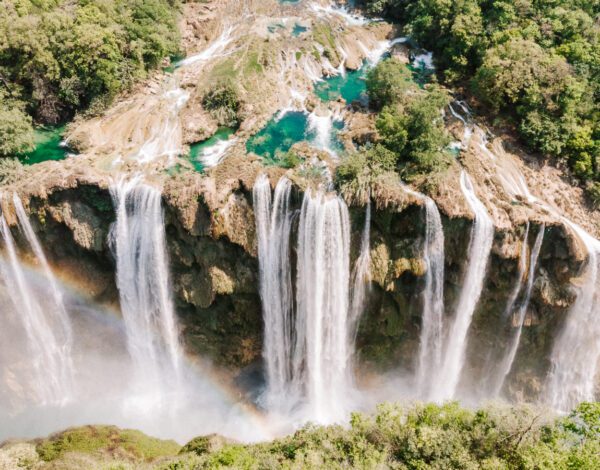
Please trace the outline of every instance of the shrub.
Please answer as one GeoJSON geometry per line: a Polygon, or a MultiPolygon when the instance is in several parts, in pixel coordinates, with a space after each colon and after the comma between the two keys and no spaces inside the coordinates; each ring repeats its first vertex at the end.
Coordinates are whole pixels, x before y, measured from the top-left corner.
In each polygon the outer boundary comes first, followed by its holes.
{"type": "Polygon", "coordinates": [[[78,428],[73,428],[53,435],[37,443],[36,450],[41,459],[48,462],[60,459],[64,454],[74,452],[88,454],[103,453],[116,454],[118,450],[125,451],[132,460],[148,461],[161,457],[175,455],[181,447],[173,441],[162,440],[150,437],[136,430],[122,430],[114,426],[86,426],[78,428]]]}
{"type": "Polygon", "coordinates": [[[336,170],[336,180],[341,192],[347,199],[356,201],[360,203],[365,203],[369,197],[373,185],[379,176],[384,173],[394,171],[396,164],[397,155],[392,152],[380,144],[374,146],[362,148],[357,152],[347,155],[336,170]]]}
{"type": "Polygon", "coordinates": [[[219,125],[229,127],[236,127],[239,122],[238,113],[240,106],[240,102],[236,88],[232,85],[227,83],[223,83],[216,86],[205,94],[202,101],[204,108],[208,110],[219,123],[219,125]]]}

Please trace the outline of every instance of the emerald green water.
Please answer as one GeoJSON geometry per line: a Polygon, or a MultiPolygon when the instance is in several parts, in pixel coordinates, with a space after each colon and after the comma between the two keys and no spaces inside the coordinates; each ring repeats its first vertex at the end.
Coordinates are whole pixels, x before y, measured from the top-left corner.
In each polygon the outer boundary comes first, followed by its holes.
{"type": "Polygon", "coordinates": [[[227,140],[236,132],[233,128],[223,127],[218,129],[216,133],[209,138],[201,142],[195,143],[190,146],[190,150],[189,157],[196,170],[202,173],[205,169],[200,158],[205,150],[213,146],[219,142],[227,140]]]}
{"type": "Polygon", "coordinates": [[[300,23],[295,23],[295,24],[292,31],[292,35],[293,37],[297,37],[301,35],[303,33],[308,31],[308,28],[299,24],[300,23]]]}
{"type": "Polygon", "coordinates": [[[322,101],[330,101],[337,100],[340,96],[348,103],[358,100],[365,103],[367,99],[366,90],[366,77],[368,66],[364,64],[360,69],[353,71],[348,71],[345,75],[340,75],[329,77],[320,82],[315,85],[315,93],[322,101]]]}
{"type": "Polygon", "coordinates": [[[270,120],[263,129],[249,139],[246,145],[248,151],[264,157],[274,163],[276,159],[279,155],[287,153],[295,143],[307,140],[307,134],[308,120],[307,116],[304,112],[296,111],[288,112],[279,119],[275,117],[270,120]]]}
{"type": "Polygon", "coordinates": [[[170,65],[166,67],[163,67],[163,71],[167,73],[173,73],[178,67],[179,69],[179,65],[177,65],[181,60],[185,59],[185,55],[183,54],[175,54],[170,56],[170,65]]]}
{"type": "MultiPolygon", "coordinates": [[[[316,139],[316,131],[310,128],[308,116],[305,112],[295,111],[289,111],[280,118],[274,117],[266,124],[266,126],[248,140],[246,146],[248,152],[252,152],[264,158],[268,164],[281,164],[284,157],[294,144],[302,141],[311,142],[316,139]]],[[[339,131],[344,128],[344,121],[334,121],[331,132],[331,138],[330,149],[337,151],[343,151],[343,146],[338,137],[339,131]]]]}
{"type": "Polygon", "coordinates": [[[39,128],[35,130],[34,140],[35,148],[30,152],[25,153],[19,156],[20,161],[25,164],[30,165],[50,160],[61,160],[67,157],[68,149],[65,147],[61,147],[62,136],[65,130],[65,125],[51,128],[39,128]]]}

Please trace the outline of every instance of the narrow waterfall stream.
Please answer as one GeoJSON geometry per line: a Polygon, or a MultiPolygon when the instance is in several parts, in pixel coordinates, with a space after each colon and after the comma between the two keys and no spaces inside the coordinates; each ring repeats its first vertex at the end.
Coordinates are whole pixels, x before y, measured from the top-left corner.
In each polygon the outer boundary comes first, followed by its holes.
{"type": "Polygon", "coordinates": [[[566,412],[582,401],[594,401],[595,381],[598,371],[598,363],[600,359],[600,323],[597,318],[597,314],[600,303],[598,291],[598,277],[600,257],[600,241],[594,238],[577,225],[565,219],[565,223],[570,227],[585,246],[588,253],[588,258],[586,266],[580,277],[582,282],[577,289],[577,298],[567,314],[564,327],[555,341],[551,355],[551,369],[546,382],[546,392],[549,403],[556,409],[566,412]]]}
{"type": "MultiPolygon", "coordinates": [[[[505,382],[513,366],[519,345],[534,282],[538,259],[544,236],[545,226],[543,223],[539,230],[532,250],[529,259],[527,275],[527,281],[523,298],[516,313],[514,323],[517,325],[503,356],[499,363],[497,375],[491,381],[491,396],[495,397],[500,395],[505,382]]],[[[511,311],[507,311],[508,316],[507,320],[513,322],[511,305],[511,311]]],[[[526,247],[527,235],[524,242],[526,247]]],[[[526,235],[528,234],[529,226],[526,235]]]]}
{"type": "Polygon", "coordinates": [[[352,374],[350,367],[351,347],[349,343],[349,330],[350,324],[348,316],[350,271],[349,258],[350,229],[347,206],[341,198],[321,191],[314,193],[310,190],[305,193],[300,216],[297,252],[297,306],[295,330],[296,336],[293,353],[293,390],[305,390],[307,418],[319,422],[332,422],[342,419],[349,410],[346,406],[351,392],[352,374]]]}
{"type": "Polygon", "coordinates": [[[291,182],[285,177],[281,178],[276,187],[273,202],[271,198],[271,187],[267,175],[261,175],[255,183],[253,191],[253,199],[258,241],[260,291],[264,322],[264,337],[263,356],[265,361],[267,378],[266,405],[268,410],[285,411],[289,402],[289,386],[292,379],[291,360],[293,337],[293,296],[290,259],[290,240],[292,216],[290,205],[291,182]]]}
{"type": "Polygon", "coordinates": [[[435,375],[439,372],[442,362],[443,327],[444,307],[444,235],[443,228],[439,211],[434,201],[426,196],[425,200],[426,228],[424,251],[424,258],[427,268],[425,280],[425,288],[423,294],[423,308],[416,382],[419,393],[423,398],[432,395],[432,386],[435,381],[435,375]]]}
{"type": "MultiPolygon", "coordinates": [[[[521,241],[521,248],[519,253],[517,277],[514,286],[510,291],[502,317],[506,324],[512,325],[513,315],[518,297],[522,290],[526,277],[528,264],[527,263],[528,242],[530,227],[530,223],[527,222],[525,232],[521,241]]],[[[509,347],[504,347],[499,353],[494,350],[489,350],[485,363],[485,371],[484,376],[486,377],[485,384],[481,388],[479,395],[487,397],[492,396],[496,397],[500,391],[505,367],[502,363],[502,359],[498,359],[506,356],[509,347]]]]}
{"type": "Polygon", "coordinates": [[[360,319],[364,310],[370,282],[370,267],[371,263],[370,248],[371,210],[371,200],[369,199],[366,206],[364,226],[361,238],[360,253],[355,263],[352,273],[352,288],[350,308],[350,323],[349,332],[351,344],[354,344],[360,319]]]}
{"type": "MultiPolygon", "coordinates": [[[[70,323],[63,306],[61,295],[57,292],[53,276],[48,277],[49,269],[45,272],[46,289],[41,290],[32,284],[26,275],[17,254],[15,243],[4,215],[0,215],[0,232],[8,258],[7,262],[2,261],[1,276],[15,310],[15,315],[25,332],[32,370],[23,371],[24,377],[19,378],[25,381],[23,387],[31,390],[32,405],[60,405],[69,401],[73,395],[73,367],[71,355],[72,338],[70,323]]],[[[23,213],[19,218],[21,225],[38,261],[46,269],[47,262],[27,217],[23,213]]]]}
{"type": "Polygon", "coordinates": [[[136,365],[136,371],[151,383],[158,385],[180,378],[182,354],[174,312],[170,286],[163,217],[160,191],[135,178],[130,180],[122,179],[110,188],[117,214],[117,220],[112,230],[111,237],[117,261],[116,274],[123,316],[126,329],[129,351],[136,365]]]}
{"type": "Polygon", "coordinates": [[[485,275],[494,235],[494,228],[493,223],[484,205],[477,197],[468,174],[463,170],[460,181],[461,189],[474,215],[474,219],[468,251],[467,264],[467,269],[459,299],[455,311],[455,315],[449,330],[444,349],[444,358],[442,368],[437,377],[434,393],[435,400],[439,401],[455,397],[466,355],[468,332],[474,312],[482,291],[485,275]]]}

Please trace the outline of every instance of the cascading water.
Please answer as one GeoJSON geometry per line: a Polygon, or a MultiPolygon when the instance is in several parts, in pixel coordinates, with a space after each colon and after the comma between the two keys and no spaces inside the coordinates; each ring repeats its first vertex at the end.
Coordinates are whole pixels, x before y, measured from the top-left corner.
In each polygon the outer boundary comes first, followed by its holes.
{"type": "Polygon", "coordinates": [[[2,262],[2,276],[19,321],[25,330],[29,354],[28,361],[32,366],[33,372],[28,384],[25,388],[31,390],[36,405],[60,405],[69,401],[73,393],[73,366],[71,356],[72,337],[70,323],[62,302],[62,296],[58,291],[53,277],[49,270],[45,256],[19,200],[15,195],[16,208],[19,220],[33,251],[45,272],[46,287],[50,287],[50,292],[42,292],[30,283],[18,258],[15,243],[4,215],[0,215],[0,231],[8,257],[8,263],[2,262]]]}
{"type": "Polygon", "coordinates": [[[177,67],[189,66],[193,64],[202,64],[207,62],[216,57],[223,55],[226,48],[231,42],[233,39],[232,34],[235,28],[232,26],[228,26],[223,31],[220,36],[203,51],[195,55],[186,58],[176,63],[177,67]]]}
{"type": "Polygon", "coordinates": [[[291,360],[293,337],[293,300],[290,258],[290,236],[293,214],[290,208],[291,182],[285,177],[281,178],[276,187],[273,202],[271,198],[271,187],[267,175],[260,175],[253,188],[253,203],[257,229],[260,285],[264,323],[264,341],[263,354],[266,366],[267,380],[266,405],[269,410],[283,411],[290,398],[287,394],[292,377],[291,360]]]}
{"type": "Polygon", "coordinates": [[[439,211],[434,201],[429,198],[425,198],[426,226],[426,231],[424,251],[424,259],[427,266],[425,281],[425,289],[423,295],[423,304],[422,323],[420,339],[420,347],[417,368],[417,388],[422,397],[430,396],[435,375],[440,369],[442,362],[444,300],[444,237],[443,228],[439,211]]]}
{"type": "MultiPolygon", "coordinates": [[[[525,280],[527,267],[527,258],[528,240],[530,225],[528,221],[521,245],[518,266],[517,280],[508,297],[506,305],[503,314],[503,319],[508,322],[512,317],[514,310],[515,304],[522,289],[525,280]]],[[[500,391],[503,372],[503,368],[502,361],[498,361],[498,358],[494,351],[489,351],[485,365],[485,371],[487,369],[485,385],[481,387],[481,394],[486,397],[491,396],[497,396],[500,391]]],[[[502,352],[509,350],[504,348],[502,352]]]]}
{"type": "MultiPolygon", "coordinates": [[[[44,252],[38,239],[31,225],[29,218],[24,209],[22,202],[17,193],[13,193],[13,202],[19,223],[36,258],[41,265],[45,277],[51,290],[52,306],[54,312],[61,330],[61,335],[64,339],[64,345],[63,345],[66,367],[71,368],[70,354],[73,341],[71,323],[63,302],[63,295],[59,288],[54,275],[51,270],[44,252]]],[[[72,377],[72,370],[67,374],[72,377]]]]}
{"type": "Polygon", "coordinates": [[[436,382],[433,388],[433,397],[437,401],[455,397],[457,387],[465,360],[467,344],[467,335],[477,303],[482,292],[486,269],[493,242],[494,230],[493,222],[483,204],[477,197],[470,179],[464,170],[460,178],[461,189],[471,209],[474,213],[474,219],[468,251],[467,270],[455,312],[455,316],[446,340],[442,368],[436,376],[436,382]]]}
{"type": "MultiPolygon", "coordinates": [[[[519,345],[525,319],[530,300],[535,277],[535,271],[544,236],[545,226],[542,224],[536,237],[535,243],[530,255],[527,276],[527,282],[525,288],[524,296],[516,313],[516,322],[512,322],[512,309],[514,303],[506,313],[512,323],[517,325],[503,357],[499,364],[498,371],[498,375],[491,380],[491,396],[495,397],[499,395],[508,376],[512,368],[519,345]]],[[[529,227],[528,224],[524,243],[526,246],[529,227]]],[[[524,275],[520,274],[522,280],[524,275]]]]}
{"type": "Polygon", "coordinates": [[[347,412],[346,404],[351,389],[352,377],[349,359],[353,353],[349,341],[349,320],[348,316],[349,298],[349,248],[350,232],[347,206],[341,198],[319,191],[314,195],[309,189],[305,194],[301,210],[298,235],[296,339],[293,352],[293,390],[302,391],[299,395],[306,397],[307,418],[319,422],[332,422],[343,418],[347,412]]]}
{"type": "Polygon", "coordinates": [[[138,178],[128,180],[123,179],[111,186],[110,190],[117,215],[117,219],[111,231],[111,238],[116,258],[117,284],[126,331],[129,350],[136,367],[136,372],[144,377],[151,384],[163,384],[180,378],[182,354],[171,297],[161,196],[160,191],[146,184],[142,184],[138,178]]]}
{"type": "Polygon", "coordinates": [[[564,326],[554,344],[551,356],[551,369],[546,382],[546,389],[547,399],[554,408],[567,412],[582,401],[593,401],[600,357],[600,324],[597,315],[599,305],[598,290],[598,276],[600,257],[600,241],[594,238],[577,225],[566,220],[564,222],[571,228],[586,247],[588,254],[587,265],[581,277],[582,282],[578,288],[578,294],[574,303],[569,310],[564,326]]]}
{"type": "Polygon", "coordinates": [[[349,330],[351,345],[355,342],[358,326],[365,305],[370,279],[370,266],[371,262],[370,249],[371,202],[369,197],[366,208],[365,219],[361,241],[360,256],[356,259],[354,268],[352,274],[352,293],[350,307],[350,325],[349,330]]]}
{"type": "Polygon", "coordinates": [[[333,123],[333,117],[331,112],[329,112],[325,115],[320,115],[315,112],[311,112],[308,117],[308,121],[309,131],[314,133],[315,136],[313,141],[316,147],[327,152],[333,153],[331,146],[333,123]]]}

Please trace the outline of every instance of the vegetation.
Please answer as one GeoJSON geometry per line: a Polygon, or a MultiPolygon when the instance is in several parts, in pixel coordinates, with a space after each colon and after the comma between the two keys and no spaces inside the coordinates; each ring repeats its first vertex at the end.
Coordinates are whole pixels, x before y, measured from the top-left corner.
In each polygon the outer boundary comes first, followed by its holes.
{"type": "MultiPolygon", "coordinates": [[[[318,427],[310,424],[290,436],[265,443],[242,445],[215,435],[196,438],[182,448],[171,441],[163,441],[148,437],[137,431],[120,430],[110,426],[91,426],[71,429],[38,442],[35,448],[38,460],[29,456],[27,462],[21,458],[19,468],[134,468],[151,468],[165,470],[236,469],[321,469],[371,469],[375,468],[406,469],[567,469],[590,470],[600,468],[600,403],[583,403],[567,417],[551,420],[539,411],[525,406],[513,407],[494,405],[478,410],[466,410],[454,402],[442,405],[418,404],[407,407],[396,404],[381,404],[374,415],[354,414],[349,427],[338,426],[318,427]]],[[[0,458],[5,448],[13,455],[9,445],[0,449],[0,458]]]]}
{"type": "Polygon", "coordinates": [[[447,149],[450,140],[445,128],[442,116],[443,108],[449,103],[449,96],[440,86],[429,85],[421,90],[413,80],[411,72],[407,67],[396,59],[391,58],[382,61],[367,74],[367,91],[371,106],[379,111],[376,122],[379,139],[375,144],[364,148],[355,154],[348,157],[337,169],[337,179],[343,193],[362,201],[370,189],[382,174],[397,171],[403,179],[410,180],[420,175],[443,172],[452,161],[447,149]]]}
{"type": "MultiPolygon", "coordinates": [[[[495,115],[499,110],[513,124],[530,149],[568,161],[574,173],[583,181],[600,181],[600,22],[600,2],[579,0],[523,1],[501,0],[465,0],[454,2],[443,0],[364,0],[363,4],[374,14],[386,14],[407,25],[408,33],[422,46],[433,52],[440,77],[448,84],[465,84],[495,115]]],[[[596,185],[587,185],[594,192],[596,185]]]]}
{"type": "Polygon", "coordinates": [[[51,436],[39,442],[36,447],[36,451],[42,460],[48,462],[58,460],[66,454],[76,453],[118,456],[120,458],[126,457],[130,460],[149,461],[162,457],[176,454],[180,449],[179,445],[173,441],[166,441],[146,436],[142,432],[134,430],[122,430],[114,426],[87,426],[79,428],[73,428],[51,436]]]}
{"type": "Polygon", "coordinates": [[[240,101],[238,97],[238,92],[234,85],[226,82],[217,85],[205,94],[202,101],[204,108],[208,110],[218,122],[220,126],[235,128],[239,125],[239,119],[238,114],[240,107],[240,101]]]}
{"type": "MultiPolygon", "coordinates": [[[[384,175],[394,172],[396,165],[397,156],[380,143],[372,146],[362,148],[360,151],[349,154],[336,169],[336,179],[342,193],[346,199],[354,201],[360,204],[364,203],[369,199],[372,189],[380,178],[384,175]]],[[[396,179],[394,184],[398,184],[396,179]]]]}
{"type": "Polygon", "coordinates": [[[368,73],[366,83],[370,106],[378,111],[387,104],[394,103],[403,100],[405,95],[410,91],[414,91],[415,85],[412,79],[412,73],[406,66],[396,59],[390,59],[382,61],[368,73]]]}
{"type": "Polygon", "coordinates": [[[179,39],[176,22],[179,0],[5,0],[0,11],[0,142],[0,157],[29,149],[32,141],[32,124],[55,124],[70,119],[79,110],[96,110],[107,104],[119,93],[160,63],[161,59],[178,51],[179,39]]]}
{"type": "Polygon", "coordinates": [[[567,418],[549,423],[531,409],[491,407],[477,411],[465,410],[453,402],[442,406],[430,404],[404,408],[398,405],[381,405],[375,416],[353,415],[350,430],[339,426],[320,427],[308,426],[291,436],[268,443],[247,446],[229,443],[216,452],[201,455],[195,468],[245,468],[249,469],[270,468],[365,468],[428,468],[451,469],[479,468],[512,469],[562,468],[593,469],[600,465],[600,404],[583,404],[567,418]]]}

